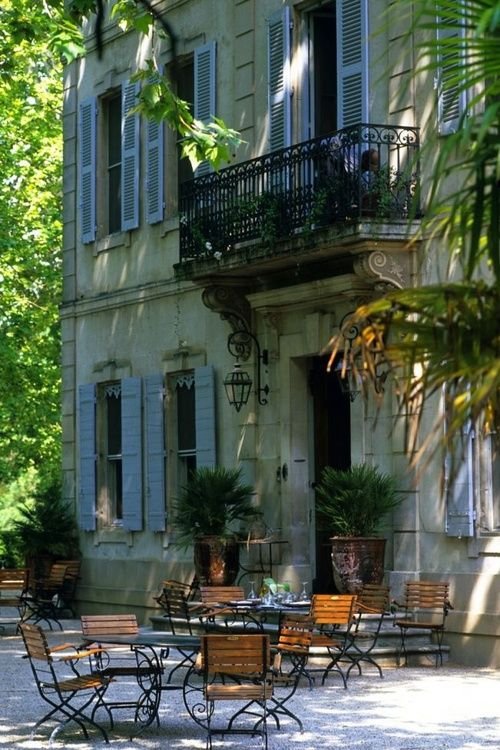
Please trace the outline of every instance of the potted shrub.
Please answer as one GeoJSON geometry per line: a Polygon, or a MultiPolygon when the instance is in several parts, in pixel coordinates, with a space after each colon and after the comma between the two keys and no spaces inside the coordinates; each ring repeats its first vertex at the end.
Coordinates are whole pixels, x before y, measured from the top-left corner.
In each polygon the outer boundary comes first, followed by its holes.
{"type": "Polygon", "coordinates": [[[338,470],[328,467],[323,470],[319,484],[316,488],[318,520],[320,526],[329,530],[331,537],[331,552],[334,582],[339,592],[355,593],[365,583],[382,583],[384,571],[385,539],[377,536],[380,525],[388,513],[400,504],[402,497],[396,489],[395,479],[392,475],[380,472],[378,468],[361,464],[357,464],[346,470],[338,470]]]}
{"type": "Polygon", "coordinates": [[[51,563],[57,559],[74,559],[79,557],[79,545],[77,524],[73,510],[62,500],[60,482],[55,481],[36,492],[33,498],[19,506],[17,519],[13,521],[9,534],[10,541],[20,562],[30,568],[30,578],[40,579],[47,573],[51,563]]]}
{"type": "Polygon", "coordinates": [[[241,482],[241,470],[218,467],[201,467],[192,472],[187,483],[182,489],[175,508],[175,521],[178,534],[178,543],[183,546],[194,544],[194,564],[197,577],[203,585],[231,585],[236,579],[239,568],[239,523],[243,521],[249,522],[260,516],[260,512],[252,505],[253,487],[241,482]]]}

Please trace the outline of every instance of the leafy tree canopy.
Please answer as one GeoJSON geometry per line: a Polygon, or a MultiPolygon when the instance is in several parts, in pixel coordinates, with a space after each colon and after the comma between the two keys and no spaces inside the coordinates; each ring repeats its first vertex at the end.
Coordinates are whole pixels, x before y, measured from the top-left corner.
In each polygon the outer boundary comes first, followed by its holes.
{"type": "Polygon", "coordinates": [[[59,466],[60,442],[59,413],[59,337],[58,314],[61,280],[61,177],[62,143],[61,133],[62,69],[60,61],[47,53],[47,40],[62,14],[51,4],[34,4],[26,0],[3,0],[0,10],[0,191],[0,381],[0,483],[8,482],[30,466],[41,466],[48,473],[59,466]]]}

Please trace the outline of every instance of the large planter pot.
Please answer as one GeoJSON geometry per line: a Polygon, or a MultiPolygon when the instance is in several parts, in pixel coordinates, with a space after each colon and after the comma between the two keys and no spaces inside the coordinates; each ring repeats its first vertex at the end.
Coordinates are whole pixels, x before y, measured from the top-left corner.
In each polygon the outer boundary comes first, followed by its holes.
{"type": "Polygon", "coordinates": [[[194,546],[194,563],[196,575],[202,585],[231,585],[235,582],[239,569],[239,545],[236,537],[205,536],[195,541],[194,546]]]}
{"type": "Polygon", "coordinates": [[[373,537],[331,537],[331,554],[334,582],[337,589],[340,593],[356,593],[365,583],[382,583],[384,573],[385,539],[373,537]]]}

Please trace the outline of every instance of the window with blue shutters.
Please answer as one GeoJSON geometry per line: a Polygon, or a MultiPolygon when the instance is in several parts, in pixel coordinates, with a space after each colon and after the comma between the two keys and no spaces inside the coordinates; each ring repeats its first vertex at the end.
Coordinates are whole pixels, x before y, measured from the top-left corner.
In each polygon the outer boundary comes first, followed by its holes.
{"type": "Polygon", "coordinates": [[[169,472],[173,495],[186,482],[190,471],[198,466],[212,466],[216,464],[214,371],[211,365],[172,375],[170,379],[171,391],[170,411],[166,412],[164,382],[162,374],[151,375],[144,378],[133,377],[97,385],[89,384],[80,386],[78,408],[79,464],[79,523],[82,530],[93,531],[109,527],[119,527],[129,531],[147,530],[158,532],[166,530],[167,435],[172,435],[172,455],[176,470],[169,472]],[[171,425],[168,432],[165,427],[166,417],[171,425]]]}
{"type": "Polygon", "coordinates": [[[173,494],[178,493],[178,488],[185,484],[191,471],[198,467],[216,465],[215,402],[214,371],[211,365],[176,374],[171,382],[174,397],[175,411],[171,416],[175,421],[175,429],[177,463],[172,485],[173,494]]]}
{"type": "MultiPolygon", "coordinates": [[[[140,154],[140,116],[132,111],[137,102],[139,84],[125,81],[120,88],[109,92],[98,101],[94,96],[81,102],[79,113],[79,200],[82,243],[90,243],[97,239],[97,226],[103,236],[137,228],[139,224],[140,154]],[[98,118],[102,123],[97,127],[98,118]]],[[[147,165],[150,190],[147,194],[147,218],[151,223],[162,220],[163,195],[161,179],[163,175],[163,153],[159,127],[148,133],[147,165]]]]}

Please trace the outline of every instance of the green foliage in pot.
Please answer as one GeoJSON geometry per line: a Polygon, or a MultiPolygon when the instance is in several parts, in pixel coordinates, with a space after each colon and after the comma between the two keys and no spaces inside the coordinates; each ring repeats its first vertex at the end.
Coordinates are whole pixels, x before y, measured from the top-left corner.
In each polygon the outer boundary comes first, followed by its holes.
{"type": "Polygon", "coordinates": [[[252,506],[253,487],[241,482],[241,470],[221,467],[201,467],[192,472],[186,485],[182,487],[175,509],[175,522],[178,533],[178,544],[186,546],[202,536],[229,536],[235,533],[235,524],[239,521],[251,521],[259,516],[261,512],[252,506]]]}
{"type": "Polygon", "coordinates": [[[332,536],[351,536],[362,537],[373,536],[377,531],[384,517],[402,501],[402,495],[397,492],[395,479],[392,475],[380,472],[377,468],[362,464],[357,464],[346,470],[338,470],[328,467],[323,470],[319,484],[316,488],[318,520],[321,527],[328,530],[332,536]]]}
{"type": "Polygon", "coordinates": [[[27,501],[18,508],[18,517],[13,522],[10,531],[10,541],[14,548],[20,564],[25,564],[26,561],[44,558],[54,558],[73,559],[79,555],[78,532],[75,516],[72,509],[64,502],[61,496],[61,489],[59,481],[54,481],[48,486],[38,491],[32,501],[27,501]]]}

